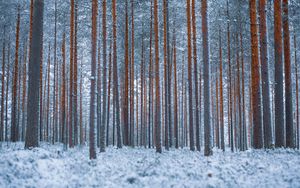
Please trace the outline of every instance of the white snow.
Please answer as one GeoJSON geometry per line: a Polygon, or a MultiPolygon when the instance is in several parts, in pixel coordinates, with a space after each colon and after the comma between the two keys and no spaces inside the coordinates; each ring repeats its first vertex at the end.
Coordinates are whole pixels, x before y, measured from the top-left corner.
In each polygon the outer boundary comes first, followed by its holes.
{"type": "Polygon", "coordinates": [[[43,143],[41,147],[29,151],[23,149],[25,143],[10,144],[2,143],[2,148],[0,148],[0,187],[110,187],[202,187],[300,187],[300,152],[295,150],[282,149],[274,150],[252,150],[244,152],[231,153],[230,151],[223,152],[218,150],[214,150],[214,155],[210,157],[204,157],[202,152],[191,152],[188,148],[176,150],[165,151],[161,154],[157,154],[154,149],[132,148],[127,148],[119,149],[108,147],[105,153],[97,153],[97,159],[93,161],[89,160],[88,146],[80,147],[63,151],[63,145],[57,145],[54,146],[43,143]]]}

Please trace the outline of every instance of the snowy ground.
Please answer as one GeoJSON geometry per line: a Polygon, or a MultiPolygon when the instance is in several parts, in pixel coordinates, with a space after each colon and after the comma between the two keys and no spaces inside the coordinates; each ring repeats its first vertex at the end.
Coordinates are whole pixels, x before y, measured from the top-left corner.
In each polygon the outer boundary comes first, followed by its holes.
{"type": "Polygon", "coordinates": [[[11,144],[8,147],[5,142],[0,149],[0,187],[101,187],[192,187],[281,187],[300,187],[300,152],[292,150],[249,151],[237,153],[223,152],[215,150],[213,157],[204,157],[202,152],[192,152],[187,149],[165,151],[161,154],[156,154],[154,149],[128,148],[119,149],[110,148],[104,153],[97,153],[97,160],[91,162],[88,158],[88,147],[78,148],[72,149],[64,152],[61,145],[52,146],[44,144],[39,148],[29,151],[23,150],[23,143],[11,144]]]}

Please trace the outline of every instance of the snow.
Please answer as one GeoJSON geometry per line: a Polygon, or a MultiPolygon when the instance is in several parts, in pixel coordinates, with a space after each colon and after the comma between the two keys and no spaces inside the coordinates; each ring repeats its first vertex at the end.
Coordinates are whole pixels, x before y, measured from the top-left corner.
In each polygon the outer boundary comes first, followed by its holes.
{"type": "Polygon", "coordinates": [[[23,149],[24,143],[10,144],[3,143],[0,149],[0,187],[300,187],[300,152],[296,150],[283,149],[269,150],[251,150],[244,152],[231,153],[230,151],[223,152],[215,149],[212,157],[204,157],[202,152],[192,152],[187,148],[176,150],[165,151],[161,154],[157,154],[154,149],[134,148],[128,148],[118,149],[111,147],[107,148],[105,153],[97,153],[97,160],[89,160],[88,146],[80,147],[63,151],[63,146],[58,144],[53,146],[45,143],[40,147],[29,151],[23,149]]]}

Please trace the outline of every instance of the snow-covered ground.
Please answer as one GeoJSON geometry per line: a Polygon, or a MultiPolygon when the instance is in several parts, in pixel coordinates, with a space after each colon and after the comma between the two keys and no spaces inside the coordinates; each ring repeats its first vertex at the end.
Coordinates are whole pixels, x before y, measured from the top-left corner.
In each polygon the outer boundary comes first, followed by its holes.
{"type": "Polygon", "coordinates": [[[29,151],[23,149],[24,144],[20,143],[6,145],[5,142],[0,150],[0,187],[94,187],[187,187],[281,187],[300,187],[300,151],[280,149],[279,150],[257,151],[251,151],[232,153],[229,151],[224,153],[220,151],[214,150],[214,155],[210,157],[204,157],[202,152],[191,152],[188,148],[184,149],[165,151],[161,154],[157,154],[154,149],[132,148],[115,149],[109,147],[105,153],[97,153],[97,160],[89,161],[88,147],[70,149],[64,152],[61,145],[50,146],[52,145],[42,144],[41,148],[37,148],[29,151]]]}

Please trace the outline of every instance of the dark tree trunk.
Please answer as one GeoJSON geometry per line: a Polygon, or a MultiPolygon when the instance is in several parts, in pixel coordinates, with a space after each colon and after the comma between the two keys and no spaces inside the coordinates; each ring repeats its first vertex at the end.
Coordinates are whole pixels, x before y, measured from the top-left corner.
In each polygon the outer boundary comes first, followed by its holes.
{"type": "Polygon", "coordinates": [[[252,60],[251,67],[251,77],[252,97],[253,119],[253,146],[255,149],[259,149],[263,147],[263,135],[262,124],[261,103],[260,82],[259,66],[258,45],[257,23],[256,14],[256,1],[249,0],[250,13],[251,33],[251,50],[252,54],[251,59],[252,60]]]}
{"type": "Polygon", "coordinates": [[[96,48],[97,42],[97,24],[98,6],[98,2],[97,0],[93,0],[92,3],[92,51],[91,56],[92,54],[91,61],[91,88],[90,107],[90,132],[89,130],[90,141],[89,146],[90,144],[89,151],[90,159],[96,159],[95,142],[95,135],[94,131],[95,127],[95,86],[96,66],[96,56],[97,46],[96,48]]]}
{"type": "Polygon", "coordinates": [[[38,113],[39,101],[39,82],[40,82],[39,78],[41,58],[43,39],[43,20],[44,0],[35,0],[33,6],[33,11],[32,34],[32,38],[30,46],[30,53],[29,70],[28,93],[27,116],[27,127],[25,143],[25,148],[38,147],[38,113]]]}
{"type": "Polygon", "coordinates": [[[274,2],[274,39],[275,67],[275,94],[274,98],[275,102],[275,147],[283,147],[285,146],[284,137],[284,117],[283,90],[283,72],[282,51],[282,17],[281,0],[277,0],[275,1],[274,2]]]}
{"type": "Polygon", "coordinates": [[[202,26],[203,46],[203,67],[204,87],[204,131],[205,135],[204,136],[205,144],[204,154],[205,156],[209,156],[213,154],[212,149],[211,143],[211,139],[212,135],[211,135],[210,114],[210,93],[209,89],[210,77],[210,72],[209,51],[208,31],[207,14],[207,2],[206,0],[202,0],[201,14],[202,16],[202,26]]]}

